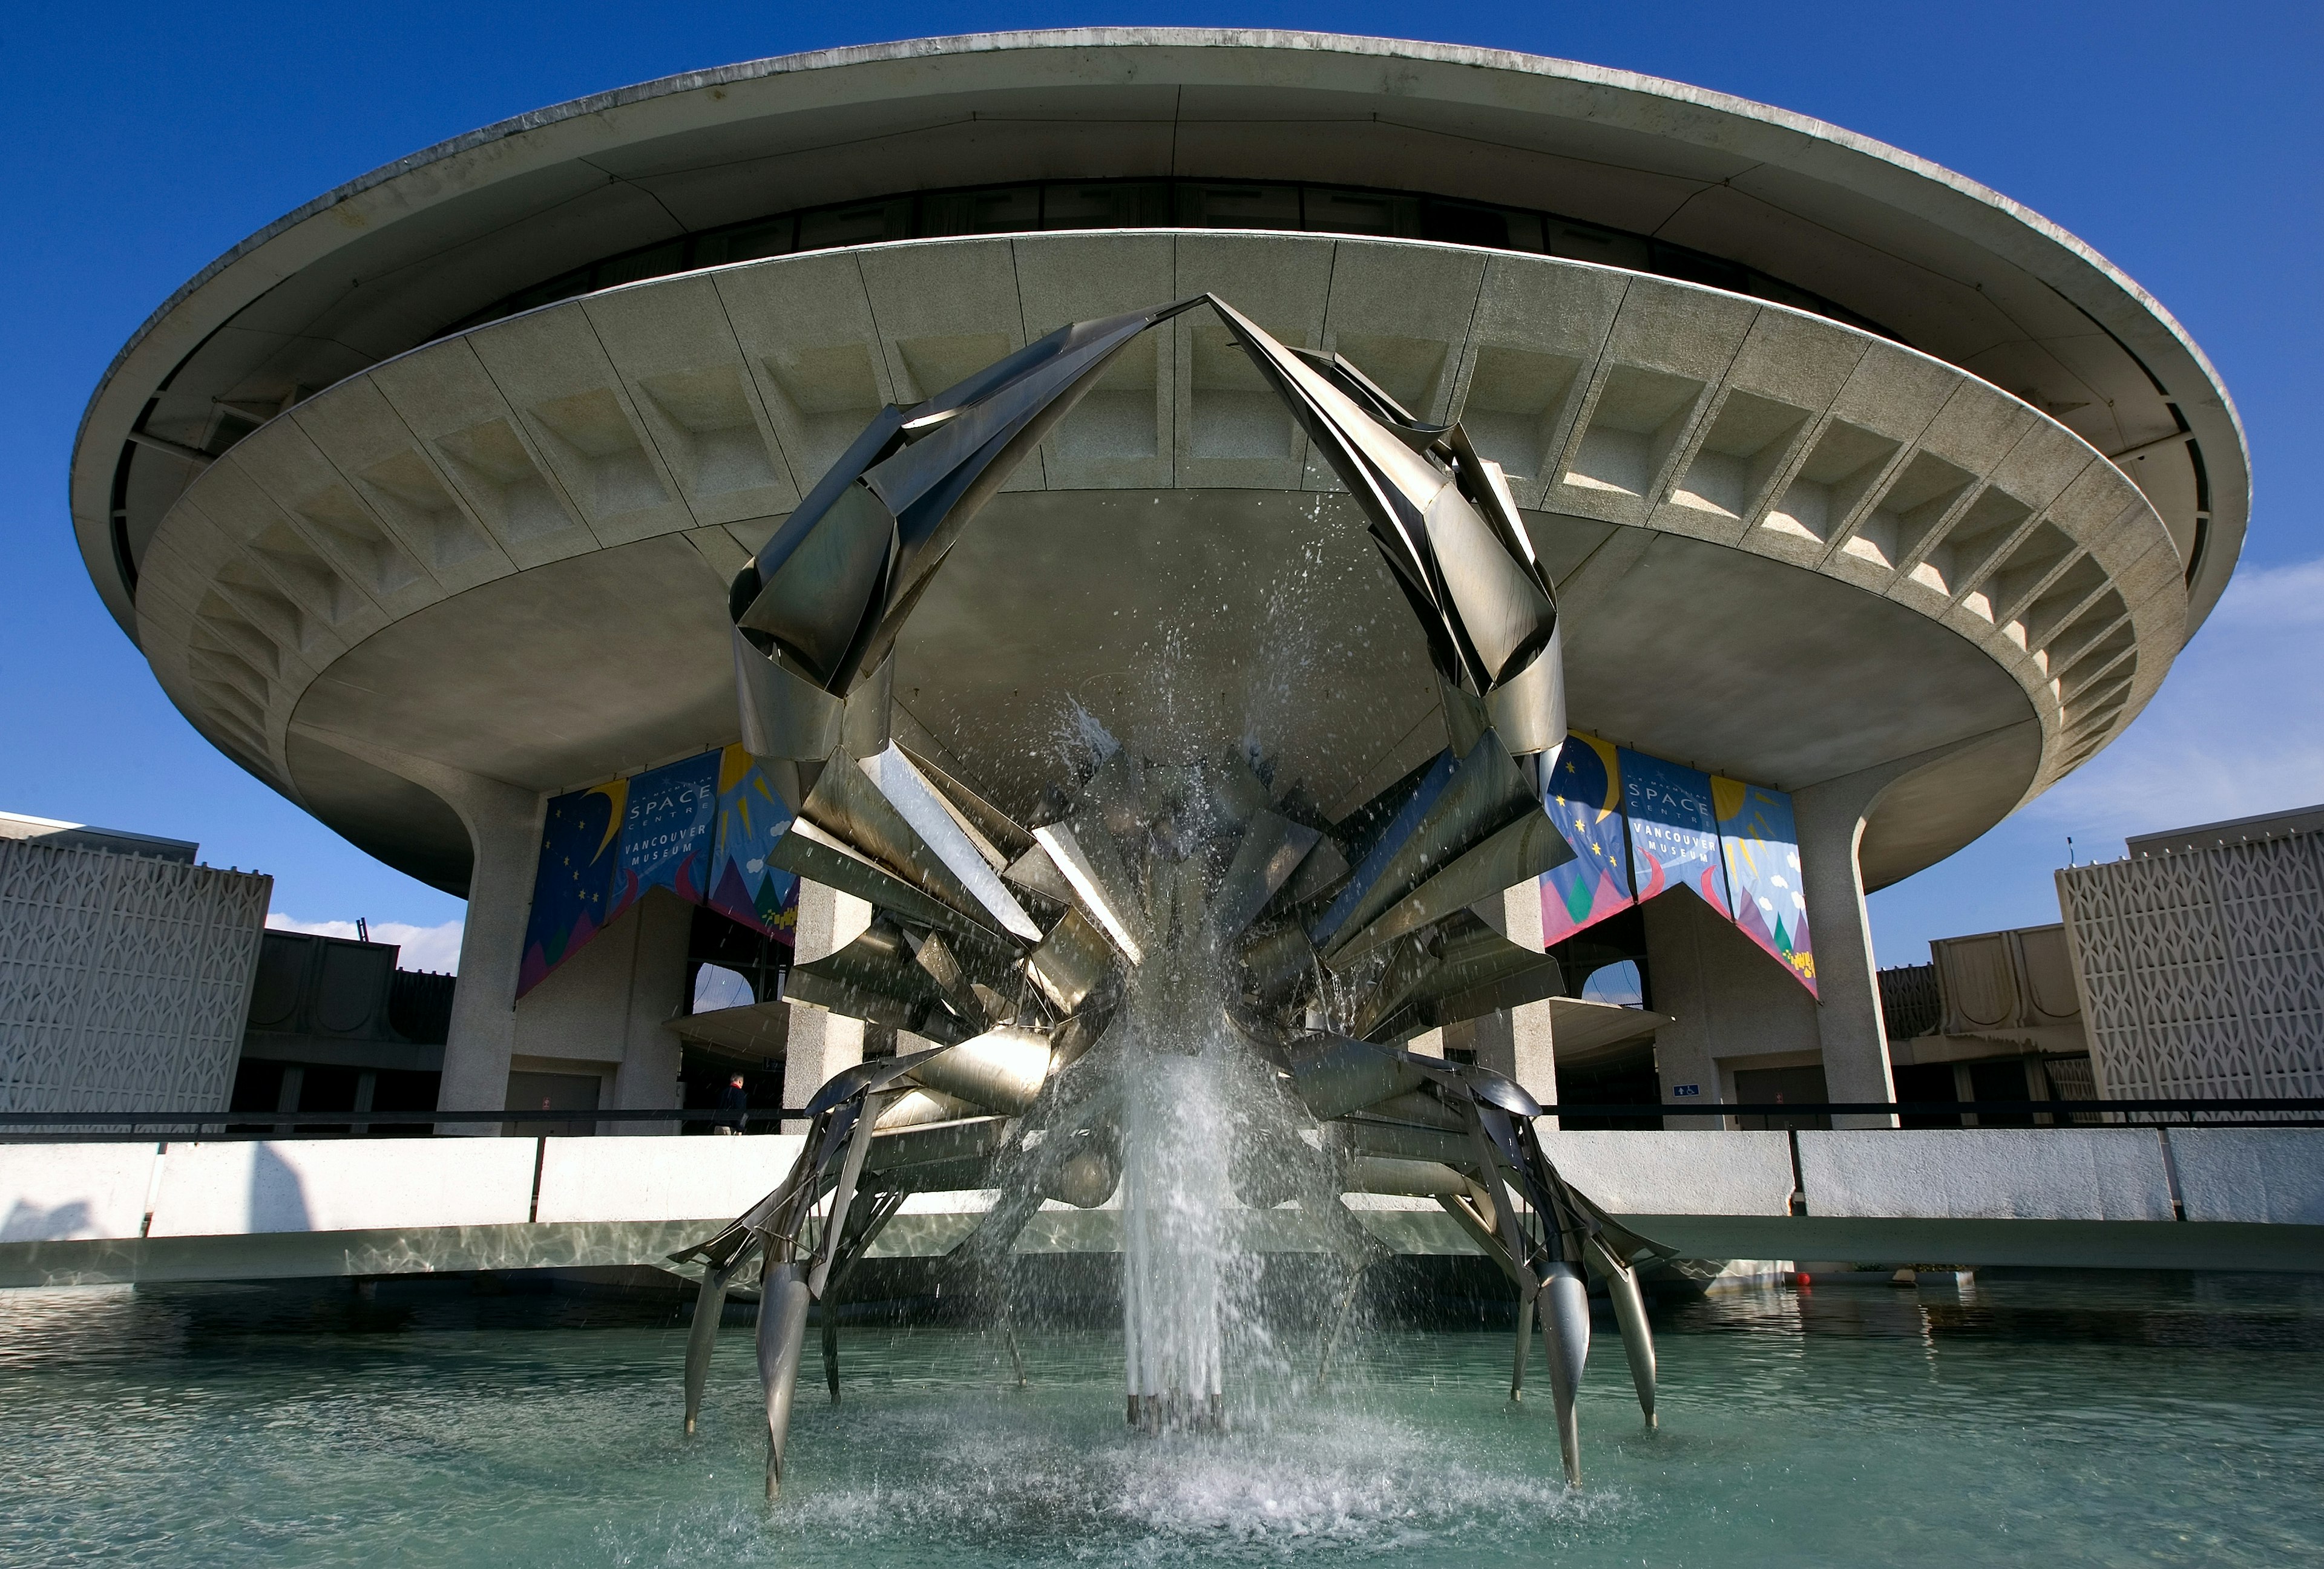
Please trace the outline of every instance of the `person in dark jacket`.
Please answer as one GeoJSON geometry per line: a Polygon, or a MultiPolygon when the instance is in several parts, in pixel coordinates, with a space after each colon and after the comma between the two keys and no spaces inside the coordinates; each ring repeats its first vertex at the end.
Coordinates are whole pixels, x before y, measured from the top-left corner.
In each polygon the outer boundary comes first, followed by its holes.
{"type": "Polygon", "coordinates": [[[723,1135],[735,1135],[742,1132],[747,1123],[748,1098],[743,1075],[735,1073],[719,1094],[718,1111],[731,1115],[721,1118],[713,1129],[715,1133],[723,1135]]]}

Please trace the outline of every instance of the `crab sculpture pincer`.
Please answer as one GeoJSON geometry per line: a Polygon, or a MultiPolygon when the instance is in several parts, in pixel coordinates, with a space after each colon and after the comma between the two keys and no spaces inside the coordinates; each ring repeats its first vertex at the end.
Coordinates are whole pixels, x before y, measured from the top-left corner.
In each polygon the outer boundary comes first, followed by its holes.
{"type": "MultiPolygon", "coordinates": [[[[960,1269],[992,1268],[1047,1201],[1095,1208],[1115,1195],[1139,1112],[1108,1065],[1139,1019],[1234,1043],[1240,1094],[1269,1103],[1231,1163],[1234,1196],[1256,1210],[1291,1203],[1349,1269],[1342,1319],[1362,1270],[1385,1252],[1342,1201],[1351,1191],[1432,1197],[1509,1277],[1518,1301],[1511,1397],[1520,1394],[1535,1317],[1545,1333],[1565,1475],[1579,1482],[1574,1398],[1589,1342],[1588,1278],[1608,1283],[1646,1418],[1654,1419],[1654,1355],[1635,1270],[1664,1254],[1562,1180],[1533,1129],[1543,1109],[1522,1086],[1488,1070],[1403,1049],[1421,1031],[1554,994],[1562,984],[1554,959],[1508,941],[1471,910],[1572,856],[1542,805],[1541,769],[1566,734],[1556,609],[1501,472],[1453,425],[1423,423],[1343,358],[1287,348],[1216,297],[1204,296],[1057,330],[913,409],[884,409],[737,578],[731,594],[743,735],[797,815],[770,863],[870,903],[871,926],[840,951],[791,971],[788,995],[934,1044],[844,1071],[816,1094],[803,1151],[781,1186],[715,1236],[673,1257],[704,1270],[686,1364],[686,1422],[693,1429],[724,1295],[758,1264],[769,1496],[776,1494],[811,1304],[822,1304],[825,1376],[838,1398],[835,1303],[851,1270],[912,1194],[1000,1189],[1001,1198],[949,1258],[960,1269]],[[1196,307],[1213,310],[1348,487],[1425,636],[1451,744],[1360,808],[1329,822],[1296,789],[1277,794],[1250,752],[1163,764],[1116,745],[1050,790],[1021,825],[889,734],[894,651],[899,631],[964,526],[1132,338],[1196,307]]],[[[1216,1367],[1131,1369],[1129,1419],[1147,1427],[1217,1420],[1216,1367]]]]}

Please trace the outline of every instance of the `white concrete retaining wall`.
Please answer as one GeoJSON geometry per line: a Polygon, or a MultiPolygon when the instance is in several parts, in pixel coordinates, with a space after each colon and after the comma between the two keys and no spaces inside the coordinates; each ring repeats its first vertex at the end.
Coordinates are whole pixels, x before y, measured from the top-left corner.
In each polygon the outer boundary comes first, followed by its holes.
{"type": "MultiPolygon", "coordinates": [[[[619,1138],[327,1140],[244,1142],[0,1145],[0,1243],[137,1238],[150,1204],[153,1238],[512,1225],[724,1221],[742,1213],[782,1179],[803,1143],[797,1135],[732,1139],[619,1138]]],[[[1795,1137],[1810,1217],[1880,1219],[2167,1221],[2173,1219],[2163,1136],[2145,1129],[1803,1131],[1795,1137]]],[[[1575,1186],[1619,1215],[1785,1216],[1794,1180],[1788,1137],[1779,1132],[1562,1132],[1544,1133],[1545,1149],[1575,1186]]],[[[2324,1226],[2324,1130],[2174,1129],[2168,1143],[2188,1221],[2324,1226]]],[[[915,1195],[907,1214],[968,1214],[989,1207],[989,1194],[915,1195]]],[[[1351,1208],[1429,1210],[1428,1203],[1351,1195],[1351,1208]]]]}
{"type": "Polygon", "coordinates": [[[2172,1220],[2173,1215],[2161,1143],[2154,1131],[2132,1129],[1937,1130],[1803,1131],[1797,1134],[1803,1186],[1812,1216],[1963,1219],[2172,1220]]]}
{"type": "Polygon", "coordinates": [[[788,1172],[804,1144],[804,1135],[767,1135],[727,1138],[676,1138],[651,1136],[549,1138],[542,1158],[536,1218],[542,1223],[694,1220],[724,1222],[736,1217],[772,1190],[788,1172]]]}
{"type": "Polygon", "coordinates": [[[1544,1131],[1540,1136],[1544,1150],[1567,1181],[1612,1213],[1631,1214],[1787,1214],[1794,1181],[1787,1137],[1783,1131],[1544,1131]]]}
{"type": "Polygon", "coordinates": [[[138,1237],[142,1230],[159,1145],[152,1143],[126,1144],[40,1144],[0,1146],[0,1243],[138,1237]]]}
{"type": "Polygon", "coordinates": [[[2188,1220],[2324,1225],[2324,1129],[2172,1129],[2168,1137],[2188,1220]]]}
{"type": "Polygon", "coordinates": [[[529,1221],[538,1141],[529,1139],[438,1138],[172,1144],[167,1149],[150,1235],[159,1237],[521,1224],[529,1221]]]}

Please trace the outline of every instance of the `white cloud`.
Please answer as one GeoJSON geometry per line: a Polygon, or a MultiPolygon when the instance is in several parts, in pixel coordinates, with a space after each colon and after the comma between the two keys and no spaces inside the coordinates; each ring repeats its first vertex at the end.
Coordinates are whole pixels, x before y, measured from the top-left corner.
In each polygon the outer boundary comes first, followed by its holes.
{"type": "Polygon", "coordinates": [[[2028,817],[2052,823],[2101,856],[2116,853],[2105,841],[2139,834],[2324,803],[2324,560],[2239,571],[2208,622],[2178,660],[2157,695],[2124,736],[2026,809],[2028,817]]]}
{"type": "MultiPolygon", "coordinates": [[[[400,945],[399,969],[456,974],[464,921],[453,920],[433,927],[419,927],[399,922],[371,922],[368,928],[372,941],[400,945]]],[[[306,921],[271,912],[264,922],[269,928],[354,939],[359,935],[352,920],[306,921]]]]}

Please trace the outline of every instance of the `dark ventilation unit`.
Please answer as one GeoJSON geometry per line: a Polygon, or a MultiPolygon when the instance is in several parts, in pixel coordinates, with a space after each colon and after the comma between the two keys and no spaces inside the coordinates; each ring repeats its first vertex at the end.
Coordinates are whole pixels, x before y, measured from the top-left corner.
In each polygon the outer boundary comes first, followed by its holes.
{"type": "MultiPolygon", "coordinates": [[[[435,1111],[456,976],[399,972],[397,946],[271,929],[264,936],[230,1110],[238,1112],[349,1112],[348,1131],[362,1131],[362,1112],[435,1111]]],[[[376,1132],[427,1133],[428,1124],[372,1129],[376,1132]]]]}

